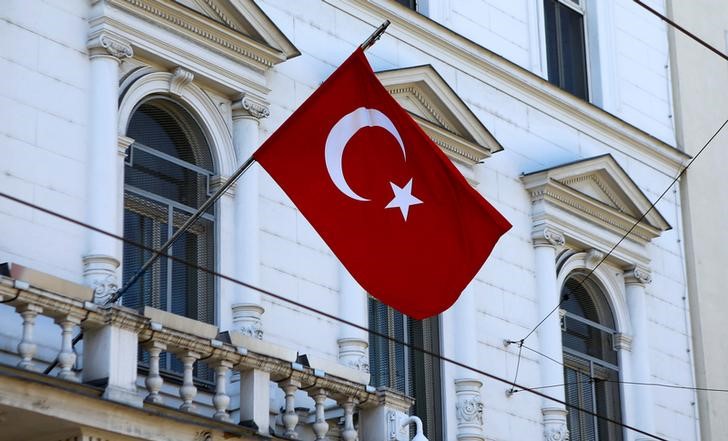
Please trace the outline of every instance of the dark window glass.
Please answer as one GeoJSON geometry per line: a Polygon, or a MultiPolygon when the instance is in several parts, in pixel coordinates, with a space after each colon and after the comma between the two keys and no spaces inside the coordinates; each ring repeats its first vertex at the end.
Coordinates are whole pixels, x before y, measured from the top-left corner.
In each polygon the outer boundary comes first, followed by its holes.
{"type": "MultiPolygon", "coordinates": [[[[564,350],[564,366],[565,398],[568,403],[617,421],[621,421],[621,403],[620,399],[618,358],[613,342],[615,331],[614,317],[605,297],[596,285],[588,282],[580,283],[581,276],[567,280],[562,290],[562,294],[565,298],[562,311],[562,339],[564,350]]],[[[621,427],[586,413],[569,409],[567,420],[571,441],[585,441],[600,440],[619,441],[623,440],[621,427]]]]}
{"type": "Polygon", "coordinates": [[[416,0],[395,0],[396,2],[401,4],[413,10],[416,10],[416,0]]]}
{"type": "MultiPolygon", "coordinates": [[[[438,359],[430,355],[380,337],[370,334],[370,362],[371,382],[374,387],[387,387],[414,398],[415,403],[410,413],[422,418],[425,434],[430,439],[443,439],[442,427],[440,379],[440,364],[438,359]]],[[[423,320],[413,320],[373,298],[369,298],[369,325],[371,329],[439,355],[439,316],[423,320]]]]}
{"type": "Polygon", "coordinates": [[[584,29],[584,18],[583,14],[561,3],[557,0],[544,0],[546,44],[548,71],[548,81],[588,101],[588,89],[587,66],[584,29]]]}
{"type": "MultiPolygon", "coordinates": [[[[139,106],[130,119],[126,135],[136,140],[128,149],[124,175],[125,186],[124,205],[124,237],[157,250],[204,202],[210,195],[209,183],[213,173],[211,154],[205,136],[192,116],[180,106],[164,98],[158,98],[146,102],[139,106]]],[[[122,301],[125,306],[137,309],[149,306],[208,323],[213,323],[215,306],[214,278],[208,273],[195,269],[176,261],[162,257],[158,259],[124,295],[122,301]]],[[[168,253],[182,260],[207,268],[214,268],[214,210],[212,207],[173,244],[168,253]]],[[[153,254],[125,242],[123,256],[123,281],[128,281],[153,254]]],[[[182,363],[171,354],[165,353],[160,360],[160,368],[173,376],[182,371],[182,363]]],[[[197,363],[195,373],[198,380],[208,381],[212,379],[212,373],[204,363],[197,363]]],[[[149,355],[141,351],[140,360],[144,365],[149,355]]]]}

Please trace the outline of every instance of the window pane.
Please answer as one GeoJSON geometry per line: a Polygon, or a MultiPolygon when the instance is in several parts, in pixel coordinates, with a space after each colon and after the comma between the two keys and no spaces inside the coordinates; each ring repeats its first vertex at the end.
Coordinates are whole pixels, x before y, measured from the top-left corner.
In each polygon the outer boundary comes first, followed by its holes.
{"type": "Polygon", "coordinates": [[[588,99],[587,84],[586,57],[584,39],[583,20],[583,16],[570,8],[560,5],[560,16],[561,56],[562,80],[561,87],[577,96],[588,99]]]}
{"type": "Polygon", "coordinates": [[[556,17],[558,4],[556,0],[545,0],[544,4],[545,26],[546,51],[547,55],[548,78],[550,82],[560,86],[559,61],[559,51],[558,34],[556,17]]]}
{"type": "MultiPolygon", "coordinates": [[[[126,192],[125,197],[124,222],[124,237],[132,241],[157,250],[168,238],[168,207],[144,197],[126,192]]],[[[124,294],[122,298],[123,305],[134,309],[141,309],[145,304],[160,309],[166,309],[167,293],[167,273],[168,263],[166,258],[159,258],[124,294]]],[[[152,252],[130,244],[125,243],[123,258],[123,281],[128,281],[152,255],[152,252]]]]}
{"type": "MultiPolygon", "coordinates": [[[[441,395],[439,387],[441,383],[439,359],[419,351],[381,337],[370,334],[370,362],[371,384],[376,387],[385,386],[396,390],[415,399],[415,404],[411,410],[412,414],[416,415],[422,419],[426,435],[431,439],[442,439],[441,395]]],[[[369,327],[376,331],[436,354],[439,353],[439,329],[437,317],[421,321],[410,319],[373,298],[369,298],[369,327]]]]}
{"type": "Polygon", "coordinates": [[[548,81],[584,99],[588,99],[587,66],[584,30],[584,15],[562,4],[557,0],[544,0],[546,52],[548,69],[548,81]]]}
{"type": "MultiPolygon", "coordinates": [[[[621,403],[619,391],[619,373],[610,369],[602,369],[597,376],[603,381],[595,381],[595,386],[597,402],[597,412],[601,415],[608,415],[611,419],[621,422],[621,403]]],[[[599,425],[599,434],[600,440],[607,440],[622,441],[622,428],[616,424],[602,420],[599,425]]]]}

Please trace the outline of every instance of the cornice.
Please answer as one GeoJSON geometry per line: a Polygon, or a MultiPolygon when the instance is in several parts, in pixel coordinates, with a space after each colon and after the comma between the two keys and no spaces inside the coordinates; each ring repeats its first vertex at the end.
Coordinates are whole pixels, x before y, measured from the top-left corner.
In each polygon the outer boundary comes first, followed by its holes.
{"type": "Polygon", "coordinates": [[[680,171],[690,157],[677,149],[636,127],[605,111],[557,87],[535,74],[517,65],[430,19],[389,0],[323,0],[333,7],[347,12],[376,27],[386,18],[392,22],[387,35],[409,44],[415,43],[419,50],[437,55],[443,61],[474,77],[479,78],[491,86],[531,107],[542,111],[562,122],[638,160],[672,178],[680,171]]]}
{"type": "Polygon", "coordinates": [[[173,32],[183,35],[204,46],[254,65],[260,69],[266,69],[285,60],[284,56],[279,52],[256,41],[234,30],[221,26],[215,21],[201,14],[197,14],[174,2],[164,2],[157,0],[106,0],[109,4],[143,19],[165,27],[173,32]]]}

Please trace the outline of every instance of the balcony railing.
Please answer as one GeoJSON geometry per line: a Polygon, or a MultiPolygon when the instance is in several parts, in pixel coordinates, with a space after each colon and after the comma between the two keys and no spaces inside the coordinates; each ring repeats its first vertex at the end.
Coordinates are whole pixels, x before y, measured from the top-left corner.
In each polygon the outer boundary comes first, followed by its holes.
{"type": "MultiPolygon", "coordinates": [[[[411,399],[388,390],[376,390],[368,385],[370,375],[313,355],[301,355],[294,349],[272,344],[234,331],[219,333],[218,327],[147,307],[140,312],[116,305],[102,307],[91,302],[93,295],[92,289],[15,265],[6,264],[0,279],[0,302],[13,309],[22,318],[20,329],[2,329],[7,326],[18,326],[9,321],[0,322],[3,338],[0,361],[16,364],[19,369],[41,373],[55,357],[58,365],[47,374],[69,382],[79,382],[101,387],[104,399],[144,409],[175,408],[181,412],[248,427],[262,435],[292,439],[315,440],[331,439],[373,441],[409,439],[408,429],[399,427],[412,403],[411,399]],[[58,327],[60,342],[55,353],[46,347],[43,358],[37,355],[36,323],[40,316],[50,318],[58,327]],[[182,378],[170,378],[160,373],[160,355],[171,351],[182,363],[182,378]],[[214,387],[198,387],[193,374],[196,364],[202,362],[214,370],[214,387]],[[140,346],[148,353],[147,369],[139,370],[138,353],[140,346]],[[72,344],[73,336],[80,329],[85,334],[77,353],[72,344]],[[17,339],[17,345],[7,339],[17,339]]],[[[49,320],[45,319],[41,339],[51,341],[49,320]]]]}

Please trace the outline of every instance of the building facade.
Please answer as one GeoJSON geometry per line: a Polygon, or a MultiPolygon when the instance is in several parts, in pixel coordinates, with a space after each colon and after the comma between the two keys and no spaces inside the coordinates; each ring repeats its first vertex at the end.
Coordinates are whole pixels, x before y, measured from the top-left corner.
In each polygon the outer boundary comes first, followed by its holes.
{"type": "MultiPolygon", "coordinates": [[[[728,195],[723,184],[725,178],[720,165],[726,162],[725,146],[728,140],[722,130],[688,170],[682,182],[683,212],[686,242],[685,246],[695,363],[696,383],[700,388],[725,389],[728,384],[723,368],[727,361],[726,332],[721,322],[728,305],[723,294],[721,272],[728,255],[720,245],[728,240],[724,229],[713,227],[722,223],[721,217],[728,195]]],[[[716,94],[728,78],[725,61],[675,30],[670,34],[672,63],[672,75],[674,88],[678,144],[689,154],[695,156],[725,120],[726,105],[716,94]]],[[[669,2],[670,17],[698,35],[712,46],[725,51],[728,43],[725,24],[728,17],[728,8],[723,2],[703,2],[696,8],[686,8],[678,2],[669,2]]],[[[728,435],[728,423],[722,416],[728,412],[728,397],[723,393],[700,391],[698,398],[702,440],[725,439],[728,435]]]]}
{"type": "MultiPolygon", "coordinates": [[[[683,230],[685,197],[679,188],[654,203],[690,158],[679,149],[674,127],[668,28],[631,1],[561,0],[419,0],[238,0],[17,0],[0,8],[0,189],[17,200],[0,197],[0,262],[6,262],[0,281],[0,416],[4,422],[0,439],[203,440],[278,438],[379,441],[412,439],[408,415],[417,415],[429,440],[650,440],[624,425],[671,440],[700,440],[696,394],[689,389],[644,385],[695,387],[683,230]],[[385,19],[393,23],[366,55],[382,83],[453,162],[471,184],[514,225],[458,301],[440,316],[417,322],[377,302],[360,288],[282,191],[264,171],[254,164],[163,256],[127,287],[143,264],[385,19]],[[339,318],[390,337],[372,335],[335,319],[339,318]],[[520,390],[509,382],[538,389],[543,396],[520,390]]],[[[664,12],[664,1],[649,2],[664,12]]]]}

